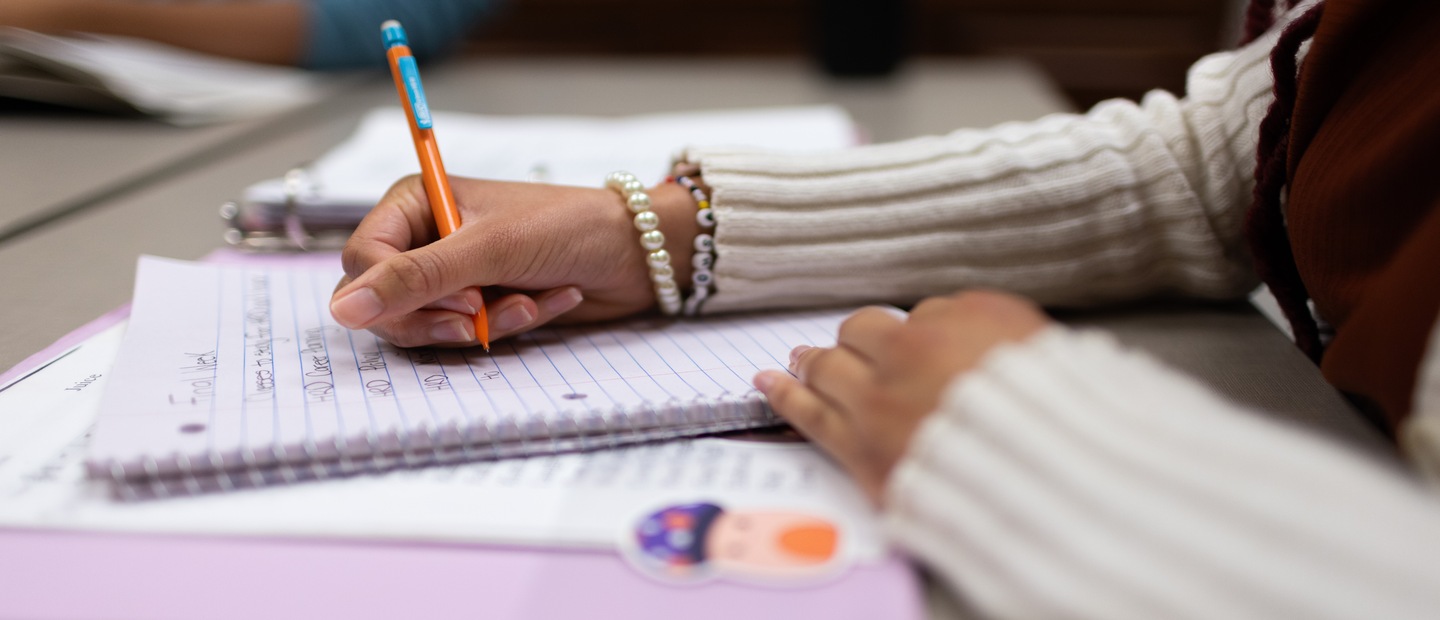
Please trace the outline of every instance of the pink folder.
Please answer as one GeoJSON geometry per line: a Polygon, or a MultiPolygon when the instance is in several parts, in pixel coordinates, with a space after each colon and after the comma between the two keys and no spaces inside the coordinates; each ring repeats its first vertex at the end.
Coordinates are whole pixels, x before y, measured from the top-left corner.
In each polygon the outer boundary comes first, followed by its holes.
{"type": "MultiPolygon", "coordinates": [[[[756,620],[762,618],[923,618],[923,597],[915,573],[904,560],[894,556],[879,564],[855,568],[831,582],[798,588],[781,588],[722,581],[683,586],[664,585],[634,571],[617,554],[487,547],[475,545],[147,535],[0,529],[0,618],[486,618],[620,618],[756,620]]],[[[128,315],[124,306],[74,331],[0,376],[1,386],[128,315]]],[[[316,264],[335,260],[334,256],[266,258],[221,251],[209,257],[216,262],[298,261],[316,264]]]]}

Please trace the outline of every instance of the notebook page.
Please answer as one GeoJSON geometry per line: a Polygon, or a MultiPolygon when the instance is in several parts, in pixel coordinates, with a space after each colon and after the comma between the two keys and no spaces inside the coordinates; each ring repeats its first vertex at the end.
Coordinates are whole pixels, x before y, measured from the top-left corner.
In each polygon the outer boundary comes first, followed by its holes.
{"type": "Polygon", "coordinates": [[[102,403],[90,455],[91,475],[113,476],[116,466],[152,475],[221,461],[221,469],[261,464],[403,452],[416,445],[539,432],[543,436],[581,419],[635,427],[664,426],[679,434],[718,429],[706,425],[718,408],[751,393],[750,378],[761,369],[786,367],[789,350],[798,344],[829,345],[846,311],[820,311],[731,316],[695,321],[641,320],[590,327],[550,328],[496,343],[489,355],[478,349],[398,349],[367,332],[343,329],[328,314],[328,301],[339,272],[261,267],[214,266],[142,257],[130,326],[102,403]]]}

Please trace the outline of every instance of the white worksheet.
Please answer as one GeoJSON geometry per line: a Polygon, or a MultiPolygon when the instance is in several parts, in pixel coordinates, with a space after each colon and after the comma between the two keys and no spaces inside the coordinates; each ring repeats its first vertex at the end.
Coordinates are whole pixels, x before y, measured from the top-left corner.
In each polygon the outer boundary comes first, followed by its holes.
{"type": "Polygon", "coordinates": [[[705,500],[735,507],[792,508],[829,515],[842,525],[858,559],[879,558],[884,553],[869,506],[859,492],[829,460],[806,444],[713,439],[693,439],[614,450],[398,471],[304,484],[138,502],[117,501],[105,483],[85,478],[83,463],[102,392],[114,387],[114,365],[124,328],[123,324],[96,335],[36,373],[0,391],[0,526],[174,533],[483,542],[513,545],[612,548],[616,537],[640,513],[657,506],[705,500]]]}

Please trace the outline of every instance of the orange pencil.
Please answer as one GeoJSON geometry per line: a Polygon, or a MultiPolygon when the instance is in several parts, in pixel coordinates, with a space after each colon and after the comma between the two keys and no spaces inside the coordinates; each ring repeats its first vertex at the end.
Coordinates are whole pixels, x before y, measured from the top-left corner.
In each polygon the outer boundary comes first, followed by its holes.
{"type": "MultiPolygon", "coordinates": [[[[388,20],[382,24],[382,37],[387,50],[387,56],[397,91],[406,114],[422,172],[422,181],[441,237],[447,237],[460,227],[461,219],[434,135],[432,118],[419,76],[417,65],[409,47],[405,31],[397,20],[388,20]]],[[[475,333],[485,350],[489,350],[488,320],[483,300],[474,318],[475,333]]]]}

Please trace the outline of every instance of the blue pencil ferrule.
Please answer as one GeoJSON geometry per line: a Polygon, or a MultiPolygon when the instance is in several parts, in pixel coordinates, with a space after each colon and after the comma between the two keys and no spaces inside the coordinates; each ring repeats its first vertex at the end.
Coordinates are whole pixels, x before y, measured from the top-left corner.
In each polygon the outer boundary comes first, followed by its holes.
{"type": "Polygon", "coordinates": [[[398,59],[398,65],[417,127],[421,129],[430,129],[433,125],[431,114],[420,79],[417,66],[413,56],[406,56],[398,59]]]}
{"type": "Polygon", "coordinates": [[[408,46],[408,39],[402,26],[397,22],[392,20],[386,22],[382,28],[382,36],[385,48],[388,49],[400,45],[404,45],[408,46]]]}

